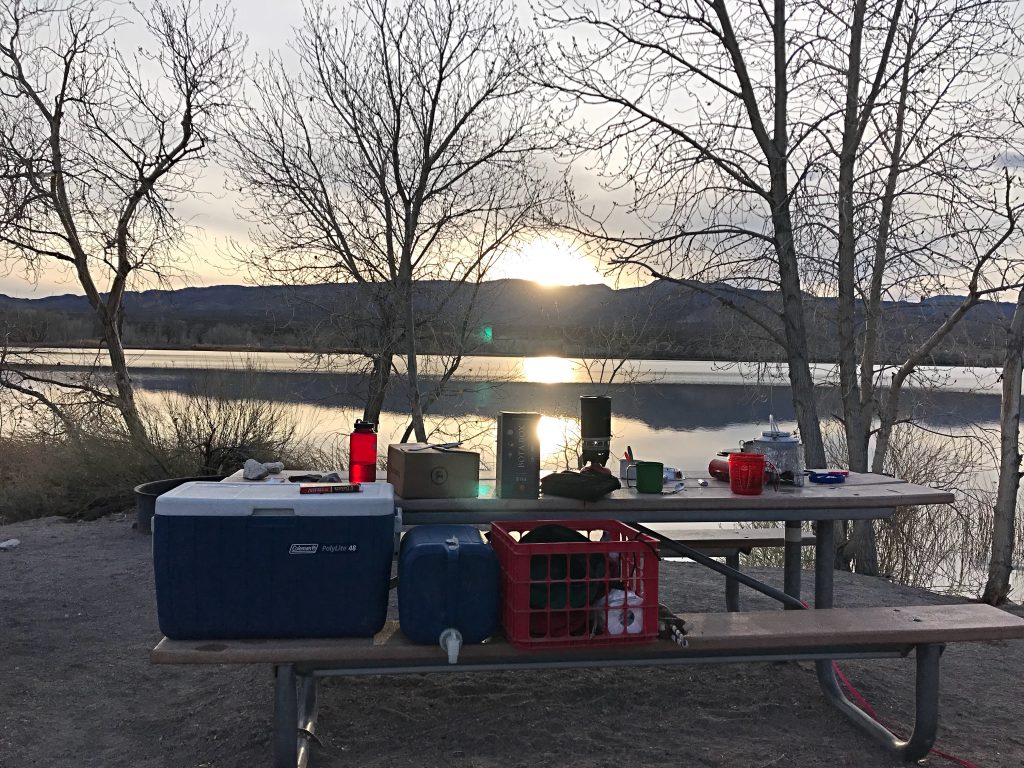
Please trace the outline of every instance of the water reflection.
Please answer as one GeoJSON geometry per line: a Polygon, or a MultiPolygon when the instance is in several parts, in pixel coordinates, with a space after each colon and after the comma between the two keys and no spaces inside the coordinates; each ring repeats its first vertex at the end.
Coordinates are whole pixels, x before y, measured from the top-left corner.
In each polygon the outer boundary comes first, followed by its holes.
{"type": "MultiPolygon", "coordinates": [[[[652,431],[695,432],[722,430],[734,426],[748,426],[748,440],[766,426],[769,414],[774,414],[785,428],[794,428],[795,418],[788,388],[665,383],[615,388],[586,384],[485,383],[459,380],[457,386],[433,403],[432,413],[439,417],[493,418],[499,411],[534,411],[554,417],[577,418],[580,395],[611,394],[614,426],[619,419],[633,419],[652,431]]],[[[142,390],[180,392],[205,391],[234,393],[243,385],[253,387],[252,396],[275,401],[331,408],[362,408],[359,378],[343,374],[268,372],[257,375],[235,371],[164,370],[136,369],[132,377],[142,390]]],[[[988,394],[967,395],[953,391],[928,392],[915,390],[906,392],[903,401],[910,414],[930,426],[955,429],[962,425],[997,422],[999,412],[999,396],[988,394]]],[[[820,392],[821,413],[839,413],[840,405],[833,389],[820,392]]],[[[384,402],[386,411],[398,413],[404,409],[403,393],[395,389],[384,402]]],[[[727,444],[734,445],[731,434],[727,444]]]]}
{"type": "Polygon", "coordinates": [[[523,377],[528,383],[561,383],[574,381],[576,366],[571,359],[555,357],[529,357],[523,359],[522,365],[523,377]]]}
{"type": "Polygon", "coordinates": [[[579,452],[581,437],[578,421],[574,418],[542,415],[538,427],[541,452],[541,462],[543,467],[554,469],[575,468],[576,458],[579,452]]]}

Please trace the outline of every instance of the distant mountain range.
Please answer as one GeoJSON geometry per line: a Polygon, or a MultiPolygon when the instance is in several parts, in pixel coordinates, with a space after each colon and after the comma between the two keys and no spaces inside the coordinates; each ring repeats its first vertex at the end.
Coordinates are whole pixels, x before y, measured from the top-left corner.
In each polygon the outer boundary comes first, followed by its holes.
{"type": "MultiPolygon", "coordinates": [[[[613,289],[604,285],[545,287],[523,279],[483,282],[476,297],[473,325],[481,331],[475,353],[615,357],[622,356],[736,360],[782,359],[782,350],[758,327],[704,291],[662,281],[635,288],[613,289]]],[[[373,325],[369,287],[352,284],[323,284],[310,286],[225,286],[132,292],[125,295],[124,337],[128,346],[288,348],[346,347],[345,326],[373,325]]],[[[97,336],[85,297],[71,294],[33,299],[0,296],[0,322],[5,322],[15,343],[67,345],[92,342],[97,336]]],[[[1013,304],[985,302],[974,308],[954,335],[943,346],[933,362],[955,364],[997,364],[1013,304]]],[[[925,338],[961,300],[955,296],[937,296],[918,302],[896,302],[885,304],[883,336],[886,357],[893,361],[903,356],[909,346],[925,338]]],[[[836,304],[835,299],[806,297],[812,356],[820,360],[835,359],[836,304]]],[[[471,301],[471,287],[426,281],[417,286],[420,314],[426,316],[442,305],[454,316],[471,301]]],[[[760,291],[731,291],[729,301],[735,306],[767,318],[763,305],[779,306],[779,295],[760,291]]],[[[445,351],[445,333],[435,333],[426,340],[423,352],[445,351]]]]}

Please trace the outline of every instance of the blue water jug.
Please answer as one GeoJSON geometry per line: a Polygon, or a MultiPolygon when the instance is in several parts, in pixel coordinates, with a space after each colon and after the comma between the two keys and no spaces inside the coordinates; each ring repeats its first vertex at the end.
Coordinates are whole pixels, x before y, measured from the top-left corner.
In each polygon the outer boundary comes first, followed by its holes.
{"type": "Polygon", "coordinates": [[[449,652],[449,663],[455,663],[461,643],[480,643],[496,631],[499,615],[500,572],[496,554],[479,530],[469,525],[416,526],[404,536],[400,547],[398,599],[401,631],[413,642],[425,644],[440,644],[449,652]]]}

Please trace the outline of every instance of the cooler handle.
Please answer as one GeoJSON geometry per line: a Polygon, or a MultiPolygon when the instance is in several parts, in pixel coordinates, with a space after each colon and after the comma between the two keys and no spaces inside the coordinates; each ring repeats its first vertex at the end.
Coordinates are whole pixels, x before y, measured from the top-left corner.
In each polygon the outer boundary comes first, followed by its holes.
{"type": "Polygon", "coordinates": [[[295,512],[294,508],[271,508],[253,508],[250,515],[255,517],[270,516],[295,516],[295,512]]]}
{"type": "Polygon", "coordinates": [[[458,573],[459,539],[454,535],[446,540],[446,603],[445,610],[449,626],[456,626],[458,618],[458,573]]]}
{"type": "Polygon", "coordinates": [[[401,543],[403,523],[402,522],[402,508],[396,506],[395,510],[394,529],[394,546],[393,557],[398,557],[401,551],[400,547],[401,543]]]}

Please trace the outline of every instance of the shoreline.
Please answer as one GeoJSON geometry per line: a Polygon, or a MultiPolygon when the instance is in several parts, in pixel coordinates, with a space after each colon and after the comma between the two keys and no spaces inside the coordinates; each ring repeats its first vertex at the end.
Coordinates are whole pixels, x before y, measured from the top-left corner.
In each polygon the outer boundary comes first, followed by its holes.
{"type": "MultiPolygon", "coordinates": [[[[706,363],[710,365],[735,365],[740,364],[786,366],[785,355],[768,356],[763,360],[733,359],[731,355],[712,359],[705,355],[665,354],[653,353],[640,357],[631,357],[627,354],[588,355],[555,350],[513,351],[496,351],[492,348],[470,350],[463,354],[463,358],[511,358],[515,359],[552,357],[573,360],[581,359],[586,360],[618,359],[639,362],[679,362],[706,363]]],[[[325,350],[285,345],[277,346],[225,345],[147,345],[141,346],[128,344],[123,347],[126,352],[141,353],[148,351],[159,352],[189,352],[234,354],[341,355],[360,356],[359,350],[325,350]]],[[[64,350],[82,350],[99,351],[104,348],[100,340],[87,340],[56,345],[41,345],[11,344],[9,349],[49,352],[64,350]]],[[[926,368],[1002,369],[1001,359],[984,361],[930,362],[918,367],[926,368]]],[[[835,366],[835,359],[819,358],[809,361],[812,366],[835,366]]],[[[444,356],[446,351],[420,351],[420,356],[444,356]]],[[[880,361],[878,365],[899,365],[902,360],[880,361]]],[[[617,350],[622,354],[628,350],[617,350]]]]}

